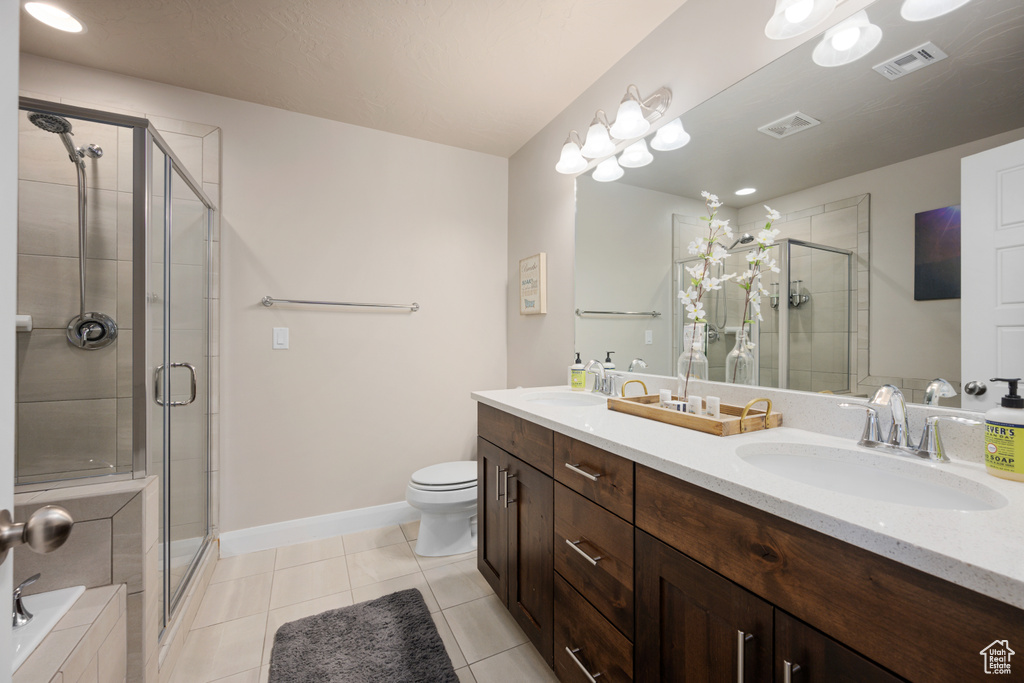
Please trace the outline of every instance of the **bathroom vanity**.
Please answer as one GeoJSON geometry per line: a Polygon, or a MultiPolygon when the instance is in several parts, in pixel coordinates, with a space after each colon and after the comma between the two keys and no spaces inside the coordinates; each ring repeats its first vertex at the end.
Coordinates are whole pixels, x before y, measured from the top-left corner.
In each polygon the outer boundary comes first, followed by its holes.
{"type": "Polygon", "coordinates": [[[561,406],[529,400],[538,390],[478,391],[479,542],[478,567],[538,650],[562,681],[838,681],[962,681],[986,678],[982,650],[997,640],[1024,646],[1024,566],[1012,556],[1022,547],[1024,490],[986,479],[978,466],[958,462],[952,466],[968,488],[990,486],[998,503],[989,510],[946,510],[864,500],[783,479],[752,466],[736,455],[737,447],[762,444],[855,448],[852,440],[784,428],[723,439],[606,410],[603,406],[561,406]]]}

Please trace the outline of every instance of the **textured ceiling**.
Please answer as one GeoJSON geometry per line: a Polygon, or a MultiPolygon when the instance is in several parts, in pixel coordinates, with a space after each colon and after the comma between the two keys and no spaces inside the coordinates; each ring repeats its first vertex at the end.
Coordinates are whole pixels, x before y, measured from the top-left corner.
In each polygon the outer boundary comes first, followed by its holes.
{"type": "Polygon", "coordinates": [[[686,0],[66,0],[57,3],[80,18],[89,30],[76,36],[47,28],[22,11],[21,48],[27,53],[483,152],[509,157],[686,0]]]}

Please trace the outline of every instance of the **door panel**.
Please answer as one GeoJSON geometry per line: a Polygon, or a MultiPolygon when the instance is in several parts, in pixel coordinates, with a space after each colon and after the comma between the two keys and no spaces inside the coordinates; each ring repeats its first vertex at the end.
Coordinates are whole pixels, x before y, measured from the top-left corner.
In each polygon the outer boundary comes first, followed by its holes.
{"type": "Polygon", "coordinates": [[[793,680],[802,683],[896,683],[903,680],[877,665],[780,610],[775,611],[775,645],[776,649],[775,680],[785,681],[785,669],[788,663],[793,680]]]}
{"type": "Polygon", "coordinates": [[[500,600],[507,606],[508,602],[507,578],[508,568],[508,525],[501,485],[507,472],[509,455],[483,438],[478,438],[478,544],[477,559],[478,569],[491,586],[500,600]]]}

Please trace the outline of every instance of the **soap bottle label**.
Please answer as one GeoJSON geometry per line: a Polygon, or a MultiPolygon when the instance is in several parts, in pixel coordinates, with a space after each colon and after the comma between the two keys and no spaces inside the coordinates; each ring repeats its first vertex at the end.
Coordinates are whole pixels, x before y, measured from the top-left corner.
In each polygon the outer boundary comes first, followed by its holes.
{"type": "Polygon", "coordinates": [[[1019,475],[1024,478],[1024,431],[1020,426],[986,420],[986,449],[985,458],[987,467],[998,472],[1019,475]]]}
{"type": "Polygon", "coordinates": [[[580,390],[585,389],[586,383],[586,372],[582,369],[573,369],[571,372],[571,388],[574,390],[580,390]]]}

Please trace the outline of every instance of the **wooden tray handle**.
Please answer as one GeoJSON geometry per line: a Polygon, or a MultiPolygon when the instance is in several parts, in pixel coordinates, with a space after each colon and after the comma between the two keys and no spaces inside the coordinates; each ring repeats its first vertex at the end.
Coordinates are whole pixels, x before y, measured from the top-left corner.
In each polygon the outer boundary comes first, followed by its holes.
{"type": "Polygon", "coordinates": [[[743,409],[740,418],[740,433],[743,433],[744,424],[743,422],[751,408],[758,403],[763,401],[768,405],[764,417],[764,428],[769,430],[769,417],[772,411],[772,401],[767,398],[755,398],[747,403],[743,409]]]}

